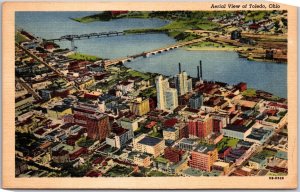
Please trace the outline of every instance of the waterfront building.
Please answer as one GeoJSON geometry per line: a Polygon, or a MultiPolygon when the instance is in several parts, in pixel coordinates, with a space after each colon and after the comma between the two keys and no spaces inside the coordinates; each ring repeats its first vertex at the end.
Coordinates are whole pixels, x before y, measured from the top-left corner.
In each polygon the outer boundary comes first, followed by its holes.
{"type": "Polygon", "coordinates": [[[191,151],[191,158],[189,162],[189,166],[192,168],[210,172],[212,170],[212,166],[214,162],[218,159],[218,154],[217,150],[214,146],[208,145],[199,145],[195,150],[191,151]]]}
{"type": "Polygon", "coordinates": [[[175,77],[175,86],[177,90],[177,94],[180,96],[192,91],[192,79],[190,78],[188,78],[187,73],[185,71],[181,72],[181,65],[179,62],[179,72],[175,77]]]}
{"type": "Polygon", "coordinates": [[[174,110],[178,105],[178,99],[177,90],[169,87],[169,84],[168,79],[162,79],[164,78],[160,75],[155,78],[157,94],[157,108],[161,110],[174,110]]]}

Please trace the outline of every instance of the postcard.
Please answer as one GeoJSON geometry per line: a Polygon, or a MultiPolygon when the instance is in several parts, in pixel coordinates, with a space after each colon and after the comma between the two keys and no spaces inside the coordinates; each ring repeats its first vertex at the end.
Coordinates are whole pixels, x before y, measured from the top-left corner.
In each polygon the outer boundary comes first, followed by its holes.
{"type": "Polygon", "coordinates": [[[297,188],[297,7],[269,2],[243,3],[177,2],[170,4],[166,2],[91,2],[87,3],[29,2],[9,2],[3,4],[3,86],[3,141],[3,188],[44,189],[288,189],[297,188]]]}

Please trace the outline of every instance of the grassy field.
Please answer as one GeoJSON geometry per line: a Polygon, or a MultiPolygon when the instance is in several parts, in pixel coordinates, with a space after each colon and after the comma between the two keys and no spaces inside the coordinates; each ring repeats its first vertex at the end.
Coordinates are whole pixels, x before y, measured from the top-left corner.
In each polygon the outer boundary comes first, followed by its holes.
{"type": "Polygon", "coordinates": [[[219,43],[211,42],[199,42],[201,43],[194,44],[190,46],[187,46],[186,49],[191,51],[206,50],[217,50],[228,51],[232,51],[236,49],[236,47],[234,46],[228,45],[224,45],[219,43]]]}
{"type": "Polygon", "coordinates": [[[235,147],[237,144],[239,140],[239,139],[232,138],[226,137],[224,137],[217,145],[217,150],[219,151],[223,148],[227,146],[228,147],[235,147]]]}
{"type": "Polygon", "coordinates": [[[93,61],[96,61],[102,59],[96,56],[86,54],[78,53],[73,53],[75,54],[68,55],[68,59],[69,58],[77,60],[93,61]]]}
{"type": "Polygon", "coordinates": [[[156,93],[156,88],[154,87],[150,87],[152,88],[149,88],[145,90],[143,90],[140,94],[140,96],[150,98],[148,97],[152,97],[155,96],[157,92],[156,93]]]}
{"type": "Polygon", "coordinates": [[[15,37],[15,41],[18,43],[24,42],[29,40],[23,35],[19,32],[16,32],[15,37]]]}
{"type": "MultiPolygon", "coordinates": [[[[127,18],[145,18],[143,19],[152,18],[158,18],[171,21],[171,22],[162,27],[157,28],[153,28],[135,29],[125,30],[125,33],[143,33],[158,32],[162,32],[166,33],[177,40],[184,40],[186,41],[191,40],[197,37],[197,35],[189,33],[185,33],[186,30],[195,29],[210,30],[214,30],[219,27],[219,24],[210,21],[207,17],[212,17],[212,13],[208,12],[195,12],[191,11],[185,12],[180,11],[166,12],[140,12],[134,11],[136,12],[130,12],[126,14],[116,15],[118,16],[112,16],[110,12],[105,12],[97,14],[79,18],[70,18],[79,22],[87,23],[95,21],[108,21],[112,19],[118,19],[126,17],[127,18]]],[[[220,14],[226,14],[223,12],[220,14]]]]}
{"type": "Polygon", "coordinates": [[[132,70],[128,70],[127,72],[130,76],[135,77],[140,77],[144,79],[145,80],[151,79],[150,78],[150,76],[144,73],[138,71],[132,70]]]}
{"type": "Polygon", "coordinates": [[[269,11],[252,11],[248,13],[245,18],[245,21],[256,20],[254,21],[260,20],[267,16],[272,12],[269,11]]]}
{"type": "Polygon", "coordinates": [[[251,88],[248,89],[243,92],[242,93],[243,96],[246,96],[251,97],[256,96],[256,90],[251,88]]]}

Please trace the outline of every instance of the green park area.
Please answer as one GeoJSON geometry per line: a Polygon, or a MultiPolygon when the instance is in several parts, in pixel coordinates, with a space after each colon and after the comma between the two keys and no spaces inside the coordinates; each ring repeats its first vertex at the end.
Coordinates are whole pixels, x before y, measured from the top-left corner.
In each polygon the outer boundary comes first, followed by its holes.
{"type": "Polygon", "coordinates": [[[159,156],[160,157],[158,157],[154,160],[157,162],[164,163],[165,164],[169,162],[169,160],[159,156]]]}
{"type": "Polygon", "coordinates": [[[212,21],[209,19],[217,16],[221,16],[226,15],[231,13],[223,11],[214,12],[206,11],[157,11],[149,12],[141,11],[139,12],[135,11],[131,11],[127,13],[118,15],[114,15],[108,11],[104,11],[104,12],[92,15],[79,18],[70,18],[76,21],[86,23],[96,21],[108,21],[113,19],[130,18],[140,18],[147,19],[158,18],[167,21],[165,25],[161,27],[155,28],[133,29],[126,30],[125,33],[143,33],[158,32],[162,32],[166,33],[177,40],[189,41],[198,37],[197,35],[186,31],[191,29],[210,30],[216,30],[220,25],[212,21]]]}
{"type": "Polygon", "coordinates": [[[145,80],[146,80],[150,79],[150,75],[148,75],[144,73],[137,71],[133,70],[129,69],[131,70],[127,70],[127,72],[130,76],[135,77],[139,77],[145,80]]]}
{"type": "Polygon", "coordinates": [[[213,42],[209,42],[205,41],[206,42],[199,42],[199,43],[188,46],[187,45],[187,50],[191,51],[206,50],[215,50],[228,51],[232,51],[236,49],[236,47],[234,46],[229,45],[225,44],[222,44],[213,42]]]}
{"type": "Polygon", "coordinates": [[[243,96],[252,97],[256,96],[256,90],[251,88],[248,89],[242,92],[242,94],[243,96]]]}
{"type": "Polygon", "coordinates": [[[86,54],[78,53],[73,53],[73,54],[66,56],[69,58],[77,60],[92,61],[96,61],[102,59],[96,56],[86,54]]]}
{"type": "Polygon", "coordinates": [[[156,93],[156,88],[155,87],[151,87],[149,88],[144,90],[140,92],[140,96],[142,97],[146,97],[147,98],[155,96],[157,92],[156,93]]]}
{"type": "Polygon", "coordinates": [[[225,147],[235,147],[237,144],[239,140],[239,139],[234,138],[224,137],[217,145],[217,150],[219,151],[225,147]]]}
{"type": "Polygon", "coordinates": [[[29,40],[23,35],[19,32],[16,32],[15,36],[15,40],[17,43],[21,43],[29,40]]]}

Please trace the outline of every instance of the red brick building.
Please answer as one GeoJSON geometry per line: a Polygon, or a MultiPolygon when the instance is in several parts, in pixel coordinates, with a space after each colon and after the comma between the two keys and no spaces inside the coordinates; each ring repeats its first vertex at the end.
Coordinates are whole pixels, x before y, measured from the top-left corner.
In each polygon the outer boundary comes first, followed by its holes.
{"type": "Polygon", "coordinates": [[[217,119],[213,119],[213,132],[220,132],[223,126],[222,124],[223,124],[221,120],[217,119]]]}
{"type": "Polygon", "coordinates": [[[212,168],[213,163],[218,159],[218,154],[217,149],[213,146],[198,146],[195,150],[191,152],[191,158],[190,156],[189,166],[192,168],[210,172],[212,168]]]}
{"type": "Polygon", "coordinates": [[[184,151],[179,149],[168,147],[166,149],[165,147],[164,153],[164,157],[170,161],[174,163],[176,163],[180,161],[181,160],[184,153],[184,151]]]}
{"type": "Polygon", "coordinates": [[[109,134],[111,130],[111,128],[108,116],[104,114],[100,114],[98,111],[98,106],[93,104],[86,104],[81,103],[73,107],[74,115],[74,123],[75,123],[84,127],[86,127],[87,131],[88,137],[95,140],[104,140],[109,134]]]}
{"type": "Polygon", "coordinates": [[[213,126],[213,122],[211,117],[207,116],[203,117],[190,117],[188,121],[188,124],[189,136],[192,137],[204,138],[208,136],[208,135],[212,133],[213,126]]]}

